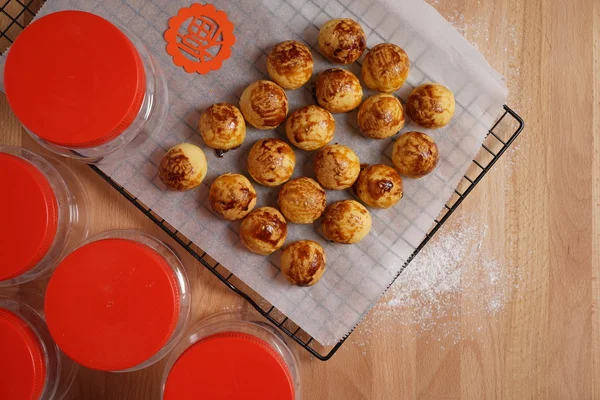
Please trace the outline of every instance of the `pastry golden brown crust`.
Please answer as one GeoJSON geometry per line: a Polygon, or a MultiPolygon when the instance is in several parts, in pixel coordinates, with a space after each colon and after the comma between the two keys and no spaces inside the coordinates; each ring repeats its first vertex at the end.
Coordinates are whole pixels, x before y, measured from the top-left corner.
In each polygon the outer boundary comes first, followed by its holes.
{"type": "Polygon", "coordinates": [[[263,139],[255,143],[250,150],[248,158],[248,170],[253,179],[260,184],[271,187],[280,185],[289,180],[293,173],[296,159],[294,152],[290,146],[281,140],[275,139],[263,139]]]}
{"type": "Polygon", "coordinates": [[[359,106],[362,100],[363,92],[360,82],[356,76],[347,70],[337,68],[322,71],[318,76],[315,87],[315,93],[319,105],[331,112],[336,113],[348,112],[359,106]]]}
{"type": "Polygon", "coordinates": [[[243,115],[247,122],[258,129],[265,130],[274,129],[284,121],[288,112],[288,101],[284,90],[278,85],[273,82],[265,80],[261,80],[253,83],[246,88],[242,94],[240,101],[240,108],[243,115]]]}
{"type": "Polygon", "coordinates": [[[255,190],[249,180],[243,175],[228,173],[220,176],[212,183],[209,193],[209,202],[212,210],[227,220],[237,220],[243,218],[254,209],[257,199],[257,195],[255,190]]]}
{"type": "Polygon", "coordinates": [[[208,169],[206,157],[201,149],[193,144],[183,143],[172,147],[163,157],[159,166],[159,178],[169,190],[178,191],[184,191],[192,189],[201,184],[205,177],[208,169]]]}
{"type": "Polygon", "coordinates": [[[455,101],[453,93],[446,87],[442,85],[434,83],[426,83],[415,88],[410,94],[406,104],[406,110],[407,114],[414,122],[423,127],[433,129],[440,128],[450,123],[455,111],[455,101]]]}
{"type": "Polygon", "coordinates": [[[292,243],[283,250],[281,256],[281,271],[285,278],[292,284],[300,286],[311,286],[318,282],[324,273],[326,268],[326,255],[324,250],[321,245],[316,242],[308,240],[303,240],[292,243]]]}
{"type": "Polygon", "coordinates": [[[230,150],[238,147],[244,142],[246,131],[246,127],[244,119],[238,108],[233,105],[225,103],[218,103],[209,107],[202,113],[199,123],[199,131],[207,146],[220,150],[230,150]]]}
{"type": "Polygon", "coordinates": [[[359,128],[365,136],[376,139],[383,139],[388,138],[396,134],[403,128],[405,121],[404,111],[400,102],[397,98],[389,94],[377,94],[366,99],[360,106],[357,117],[359,128]]]}
{"type": "Polygon", "coordinates": [[[359,176],[360,170],[360,161],[358,156],[349,148],[342,145],[337,144],[327,146],[320,150],[316,155],[314,161],[315,174],[319,183],[325,188],[335,190],[342,190],[351,187],[359,176]]]}
{"type": "Polygon", "coordinates": [[[301,108],[293,112],[287,120],[286,125],[286,133],[289,141],[298,148],[308,151],[316,150],[326,145],[333,139],[335,130],[335,121],[330,112],[323,108],[315,105],[310,105],[301,108]]]}
{"type": "Polygon", "coordinates": [[[369,212],[363,205],[356,201],[352,200],[342,200],[328,206],[324,214],[322,225],[323,233],[326,239],[337,243],[348,244],[356,243],[363,239],[370,231],[372,224],[372,220],[369,212]]]}
{"type": "Polygon", "coordinates": [[[375,45],[367,54],[362,65],[362,77],[367,87],[385,93],[391,93],[401,88],[409,75],[410,63],[408,56],[402,48],[396,45],[388,43],[375,45]]]}
{"type": "Polygon", "coordinates": [[[403,189],[402,180],[398,172],[391,167],[383,164],[367,165],[362,169],[358,179],[353,187],[355,193],[360,200],[368,206],[376,208],[390,208],[399,202],[403,196],[403,189]]]}
{"type": "Polygon", "coordinates": [[[245,217],[241,224],[240,231],[240,237],[244,245],[252,252],[257,254],[266,255],[271,254],[283,246],[287,235],[287,222],[277,209],[270,207],[263,207],[255,210],[245,217]]]}
{"type": "Polygon", "coordinates": [[[297,41],[289,40],[275,45],[269,54],[267,60],[267,70],[270,77],[273,81],[285,89],[296,89],[302,86],[311,78],[313,69],[313,60],[312,55],[307,46],[297,41]]]}
{"type": "Polygon", "coordinates": [[[439,160],[439,150],[434,140],[429,136],[420,132],[409,132],[399,137],[393,147],[392,160],[397,170],[401,175],[413,178],[418,178],[426,175],[433,171],[437,165],[439,160]]]}
{"type": "Polygon", "coordinates": [[[360,24],[352,19],[332,19],[325,23],[320,30],[318,40],[319,47],[322,53],[332,62],[342,64],[350,64],[359,59],[366,47],[366,36],[360,24]]]}
{"type": "Polygon", "coordinates": [[[285,218],[289,221],[300,224],[308,224],[313,222],[321,216],[326,206],[326,195],[325,191],[317,182],[310,178],[304,177],[291,180],[284,185],[279,193],[278,200],[278,205],[285,218]]]}

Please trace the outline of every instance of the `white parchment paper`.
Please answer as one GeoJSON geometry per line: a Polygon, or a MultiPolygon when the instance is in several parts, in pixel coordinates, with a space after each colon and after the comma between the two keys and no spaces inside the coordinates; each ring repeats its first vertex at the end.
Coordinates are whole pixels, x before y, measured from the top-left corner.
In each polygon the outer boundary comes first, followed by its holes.
{"type": "MultiPolygon", "coordinates": [[[[101,166],[105,172],[256,291],[323,345],[333,345],[345,336],[377,301],[430,228],[466,171],[506,100],[507,90],[502,78],[466,40],[431,7],[421,0],[276,0],[212,1],[217,9],[226,11],[235,26],[236,43],[232,55],[219,70],[205,75],[189,74],[174,65],[165,50],[163,35],[170,17],[192,3],[180,0],[106,0],[48,0],[38,17],[58,10],[79,9],[93,12],[127,27],[139,36],[162,66],[168,80],[170,109],[163,131],[134,156],[119,163],[101,166]],[[316,73],[333,66],[320,55],[317,48],[318,29],[328,19],[346,17],[360,21],[368,37],[368,47],[384,42],[396,43],[406,50],[413,64],[408,81],[396,94],[404,101],[414,86],[427,81],[436,81],[448,86],[457,96],[456,114],[451,124],[441,130],[428,132],[437,141],[442,158],[435,172],[419,180],[404,179],[405,198],[393,209],[372,211],[373,228],[368,237],[357,245],[337,245],[328,243],[316,233],[318,226],[290,225],[287,243],[302,239],[318,240],[327,252],[327,270],[321,281],[312,288],[289,286],[278,270],[280,251],[268,257],[254,255],[245,250],[238,237],[239,222],[227,223],[211,213],[207,200],[208,188],[218,175],[228,172],[246,173],[245,160],[247,152],[256,140],[266,137],[285,137],[283,127],[265,132],[249,128],[244,146],[218,159],[196,132],[199,116],[203,109],[216,102],[238,103],[241,92],[251,82],[266,77],[266,54],[275,43],[290,39],[300,40],[312,47],[316,73]],[[170,147],[184,141],[197,144],[205,150],[209,165],[207,178],[200,188],[183,194],[166,191],[157,176],[157,164],[170,147]]],[[[391,164],[390,156],[393,140],[377,141],[364,138],[358,131],[355,112],[336,115],[335,141],[355,149],[362,162],[391,164]]],[[[287,92],[291,110],[314,102],[308,84],[303,88],[287,92]]],[[[294,177],[313,175],[311,154],[296,149],[297,163],[294,177]]],[[[277,189],[268,189],[255,185],[259,195],[258,206],[276,206],[277,189]]],[[[328,203],[352,196],[349,192],[327,191],[328,203]]],[[[346,67],[360,77],[360,61],[346,67]]],[[[423,130],[409,124],[402,131],[423,130]]],[[[365,89],[365,96],[374,94],[365,89]]]]}

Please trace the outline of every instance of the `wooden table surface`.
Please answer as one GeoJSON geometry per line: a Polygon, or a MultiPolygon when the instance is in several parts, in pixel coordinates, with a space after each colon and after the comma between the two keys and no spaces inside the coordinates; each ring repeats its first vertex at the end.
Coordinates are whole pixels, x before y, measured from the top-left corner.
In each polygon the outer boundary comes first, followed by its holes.
{"type": "MultiPolygon", "coordinates": [[[[372,313],[329,362],[319,362],[298,347],[302,372],[304,399],[528,399],[532,398],[569,399],[600,398],[600,321],[598,308],[600,299],[600,46],[600,1],[590,0],[430,0],[433,5],[479,47],[491,64],[507,77],[510,94],[509,101],[527,121],[526,129],[512,149],[478,186],[429,246],[437,246],[468,223],[489,228],[481,243],[482,252],[521,277],[520,285],[505,287],[508,298],[497,312],[481,309],[465,313],[466,298],[476,298],[487,287],[464,284],[460,295],[452,297],[444,307],[455,310],[445,321],[467,335],[457,338],[457,334],[433,336],[422,329],[421,323],[400,323],[388,313],[372,313]]],[[[163,362],[136,373],[112,374],[81,370],[68,399],[157,399],[163,362]]],[[[165,235],[86,166],[72,164],[86,180],[94,202],[92,232],[118,228],[142,229],[169,241],[165,235]]],[[[185,257],[195,290],[193,318],[198,319],[223,310],[249,307],[198,264],[185,257]]],[[[37,149],[12,114],[4,96],[0,94],[0,144],[14,144],[37,149]]]]}

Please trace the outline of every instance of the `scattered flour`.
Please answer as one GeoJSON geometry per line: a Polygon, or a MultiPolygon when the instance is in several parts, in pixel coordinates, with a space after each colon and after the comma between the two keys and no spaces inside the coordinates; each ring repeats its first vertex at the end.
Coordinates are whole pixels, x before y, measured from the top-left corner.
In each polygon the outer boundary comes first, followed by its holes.
{"type": "Polygon", "coordinates": [[[515,266],[501,260],[489,257],[483,244],[488,232],[488,227],[482,224],[482,218],[470,216],[458,218],[451,224],[458,229],[446,230],[425,247],[400,276],[381,301],[358,327],[355,342],[365,353],[369,342],[378,340],[378,336],[400,330],[412,330],[420,340],[437,341],[448,339],[453,343],[472,338],[494,317],[503,310],[510,298],[513,291],[526,281],[521,270],[515,266]],[[482,316],[479,324],[472,321],[467,325],[461,322],[466,318],[482,316]],[[466,331],[464,326],[469,326],[470,331],[466,331]]]}

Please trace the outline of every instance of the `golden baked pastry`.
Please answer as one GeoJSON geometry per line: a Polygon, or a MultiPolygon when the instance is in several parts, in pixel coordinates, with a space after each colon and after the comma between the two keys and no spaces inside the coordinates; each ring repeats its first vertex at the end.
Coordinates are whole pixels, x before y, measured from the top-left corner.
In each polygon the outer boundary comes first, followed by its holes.
{"type": "Polygon", "coordinates": [[[298,148],[308,151],[316,150],[326,145],[333,139],[335,130],[335,121],[331,113],[324,108],[314,105],[308,105],[293,112],[287,120],[286,125],[286,134],[290,142],[298,148]]]}
{"type": "Polygon", "coordinates": [[[319,105],[333,113],[339,113],[351,111],[361,104],[363,93],[362,88],[358,79],[354,74],[346,70],[338,68],[326,70],[320,73],[316,81],[315,92],[319,105]]]}
{"type": "Polygon", "coordinates": [[[314,65],[312,55],[308,47],[297,41],[293,40],[289,40],[277,44],[272,49],[267,58],[267,71],[271,79],[280,86],[285,89],[296,89],[302,86],[311,78],[314,65]]]}
{"type": "Polygon", "coordinates": [[[168,151],[163,157],[159,166],[159,178],[169,190],[178,191],[184,191],[192,189],[201,184],[207,173],[208,169],[206,157],[200,148],[192,144],[183,143],[175,146],[168,151]]]}
{"type": "Polygon", "coordinates": [[[311,286],[318,282],[324,273],[326,268],[326,255],[324,250],[319,243],[309,240],[300,240],[289,245],[282,251],[280,267],[283,275],[291,284],[302,286],[311,286]]]}
{"type": "Polygon", "coordinates": [[[222,217],[227,220],[237,220],[243,218],[254,209],[257,199],[257,194],[250,181],[244,175],[227,173],[220,176],[212,183],[209,193],[209,203],[213,211],[222,217]]]}
{"type": "Polygon", "coordinates": [[[253,211],[245,217],[241,224],[240,231],[240,237],[243,243],[251,252],[262,255],[267,255],[274,252],[283,246],[287,235],[287,222],[277,209],[270,207],[262,207],[253,211]]]}
{"type": "Polygon", "coordinates": [[[325,211],[322,224],[322,228],[325,238],[336,243],[347,244],[351,244],[356,243],[363,239],[370,231],[372,224],[372,220],[369,212],[363,205],[356,201],[352,200],[342,200],[329,205],[325,211]]]}
{"type": "Polygon", "coordinates": [[[407,53],[400,47],[394,44],[388,43],[375,45],[367,54],[362,65],[362,78],[367,87],[380,92],[391,93],[401,88],[409,75],[410,63],[407,53]]]}
{"type": "Polygon", "coordinates": [[[360,161],[358,156],[349,148],[343,145],[336,144],[327,146],[320,150],[316,155],[314,161],[315,174],[319,183],[325,188],[335,190],[342,190],[351,187],[359,176],[360,170],[360,161]]]}
{"type": "Polygon", "coordinates": [[[406,111],[409,118],[419,125],[426,128],[435,129],[440,128],[450,123],[455,111],[455,101],[453,93],[445,86],[435,83],[427,83],[419,86],[414,89],[409,96],[406,105],[406,111]]]}
{"type": "Polygon", "coordinates": [[[392,160],[397,170],[401,175],[413,178],[418,178],[426,175],[433,171],[437,165],[439,160],[439,151],[434,139],[422,132],[408,132],[396,140],[393,147],[392,160]]]}
{"type": "Polygon", "coordinates": [[[368,206],[376,208],[390,208],[399,202],[403,196],[403,189],[402,180],[398,172],[388,165],[379,164],[365,166],[362,170],[356,182],[353,187],[355,193],[360,200],[368,206]]]}
{"type": "Polygon", "coordinates": [[[258,129],[265,130],[274,129],[284,121],[288,112],[288,100],[284,90],[278,85],[273,82],[265,80],[259,80],[248,86],[243,92],[240,101],[240,108],[243,115],[247,122],[258,129]]]}
{"type": "Polygon", "coordinates": [[[320,30],[318,40],[319,47],[322,53],[332,62],[342,64],[350,64],[359,59],[366,47],[366,36],[360,24],[352,19],[332,19],[325,23],[320,30]]]}
{"type": "Polygon", "coordinates": [[[321,216],[326,206],[326,195],[325,191],[317,182],[310,178],[305,177],[301,177],[285,183],[280,192],[278,198],[278,205],[285,218],[289,221],[300,224],[308,224],[313,222],[321,216]]]}
{"type": "Polygon", "coordinates": [[[225,103],[212,104],[201,115],[199,123],[199,131],[207,146],[220,150],[230,150],[238,147],[244,142],[246,131],[246,126],[243,117],[238,108],[233,105],[225,103]]]}
{"type": "Polygon", "coordinates": [[[280,185],[289,180],[294,171],[296,158],[293,149],[286,143],[277,139],[263,139],[256,142],[252,147],[249,153],[248,160],[248,170],[253,179],[260,184],[271,187],[280,185]]]}
{"type": "Polygon", "coordinates": [[[366,99],[360,106],[357,117],[359,128],[365,136],[376,139],[383,139],[388,138],[396,134],[403,128],[405,121],[404,111],[400,102],[395,96],[388,94],[377,94],[366,99]]]}

